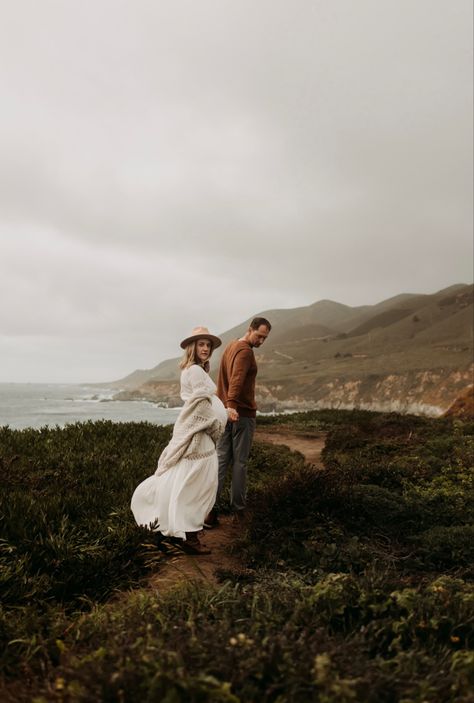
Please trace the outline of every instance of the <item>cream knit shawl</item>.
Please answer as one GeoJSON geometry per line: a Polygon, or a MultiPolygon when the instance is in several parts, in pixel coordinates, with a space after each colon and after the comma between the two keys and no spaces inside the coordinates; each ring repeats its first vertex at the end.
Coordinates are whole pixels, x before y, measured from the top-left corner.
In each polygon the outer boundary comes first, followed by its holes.
{"type": "Polygon", "coordinates": [[[215,445],[223,431],[224,427],[216,417],[212,408],[212,396],[209,390],[200,388],[188,398],[183,406],[174,426],[171,440],[165,448],[159,458],[158,465],[154,475],[158,476],[164,473],[178,463],[183,457],[190,460],[198,460],[212,455],[215,451],[215,447],[211,450],[203,446],[203,440],[206,435],[210,436],[215,445]]]}

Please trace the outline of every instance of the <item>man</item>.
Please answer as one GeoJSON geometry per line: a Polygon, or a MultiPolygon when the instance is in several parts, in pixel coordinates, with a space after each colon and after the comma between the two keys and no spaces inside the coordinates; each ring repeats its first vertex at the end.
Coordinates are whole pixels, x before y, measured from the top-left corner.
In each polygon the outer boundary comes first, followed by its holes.
{"type": "MultiPolygon", "coordinates": [[[[264,318],[258,317],[253,319],[245,335],[239,339],[229,343],[223,353],[219,369],[217,394],[228,411],[229,420],[224,433],[218,443],[217,448],[219,469],[218,498],[221,493],[228,467],[232,466],[231,504],[237,517],[242,517],[246,502],[246,484],[247,464],[256,423],[255,383],[257,372],[257,367],[253,349],[261,346],[268,336],[271,329],[271,323],[264,318]]],[[[217,515],[214,508],[205,520],[205,527],[213,527],[217,522],[217,515]]]]}

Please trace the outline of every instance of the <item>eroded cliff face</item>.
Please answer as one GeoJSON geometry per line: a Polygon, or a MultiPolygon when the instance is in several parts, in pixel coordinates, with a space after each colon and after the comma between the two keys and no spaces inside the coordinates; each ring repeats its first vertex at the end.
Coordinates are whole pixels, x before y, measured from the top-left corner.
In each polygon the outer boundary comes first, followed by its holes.
{"type": "MultiPolygon", "coordinates": [[[[412,371],[401,374],[378,375],[372,374],[361,377],[336,377],[315,379],[310,377],[293,382],[290,378],[280,382],[257,382],[257,404],[261,412],[282,412],[288,410],[307,410],[327,408],[352,409],[356,408],[384,412],[395,412],[437,416],[442,415],[473,381],[474,365],[462,371],[440,369],[429,371],[412,371]]],[[[113,397],[118,400],[145,400],[169,407],[182,406],[178,382],[151,381],[134,390],[120,392],[113,397]]]]}
{"type": "Polygon", "coordinates": [[[474,419],[474,385],[472,385],[460,395],[448,409],[445,414],[445,416],[466,419],[474,419]]]}
{"type": "Polygon", "coordinates": [[[303,410],[325,408],[351,409],[356,408],[386,412],[399,412],[437,416],[441,415],[472,382],[474,370],[472,366],[464,371],[442,370],[410,372],[402,374],[378,375],[374,374],[359,378],[338,377],[329,379],[321,379],[304,384],[295,384],[292,393],[291,384],[259,384],[258,389],[258,406],[263,411],[278,411],[283,409],[294,410],[303,410]]]}

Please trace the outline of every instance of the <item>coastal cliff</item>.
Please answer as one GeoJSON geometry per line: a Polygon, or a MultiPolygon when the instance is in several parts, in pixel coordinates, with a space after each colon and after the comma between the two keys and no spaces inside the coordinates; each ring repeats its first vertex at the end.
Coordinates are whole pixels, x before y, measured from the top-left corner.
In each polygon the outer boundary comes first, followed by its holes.
{"type": "MultiPolygon", "coordinates": [[[[457,399],[472,381],[474,370],[472,366],[464,371],[455,371],[442,369],[396,374],[381,375],[371,374],[364,378],[356,377],[334,377],[316,382],[309,379],[292,384],[279,382],[258,383],[256,390],[257,402],[260,412],[300,411],[325,408],[346,409],[361,409],[388,412],[410,413],[431,416],[438,416],[444,413],[457,399]]],[[[179,394],[179,383],[150,381],[136,389],[117,393],[113,398],[117,400],[144,400],[168,407],[176,407],[182,404],[179,394]]]]}
{"type": "MultiPolygon", "coordinates": [[[[474,289],[472,285],[459,284],[430,295],[402,294],[373,306],[352,308],[326,299],[301,309],[265,311],[261,314],[272,321],[272,331],[264,346],[255,351],[259,370],[257,381],[257,401],[259,409],[264,412],[329,408],[351,409],[355,408],[421,414],[434,416],[441,415],[474,381],[473,333],[474,289]]],[[[167,359],[148,371],[135,371],[127,377],[110,385],[117,390],[114,400],[145,400],[169,407],[180,406],[178,359],[167,359]]],[[[223,345],[212,357],[212,374],[215,379],[222,349],[228,341],[239,337],[247,330],[249,319],[240,325],[222,334],[223,345]]]]}

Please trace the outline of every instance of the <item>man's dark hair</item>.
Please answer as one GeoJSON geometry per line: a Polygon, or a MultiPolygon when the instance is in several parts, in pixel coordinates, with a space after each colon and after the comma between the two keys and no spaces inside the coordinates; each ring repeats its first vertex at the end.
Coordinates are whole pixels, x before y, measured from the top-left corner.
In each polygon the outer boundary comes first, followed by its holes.
{"type": "Polygon", "coordinates": [[[266,326],[270,332],[271,328],[271,325],[269,321],[265,318],[261,317],[257,317],[252,320],[250,324],[250,328],[253,330],[258,330],[258,328],[262,325],[266,326]]]}

